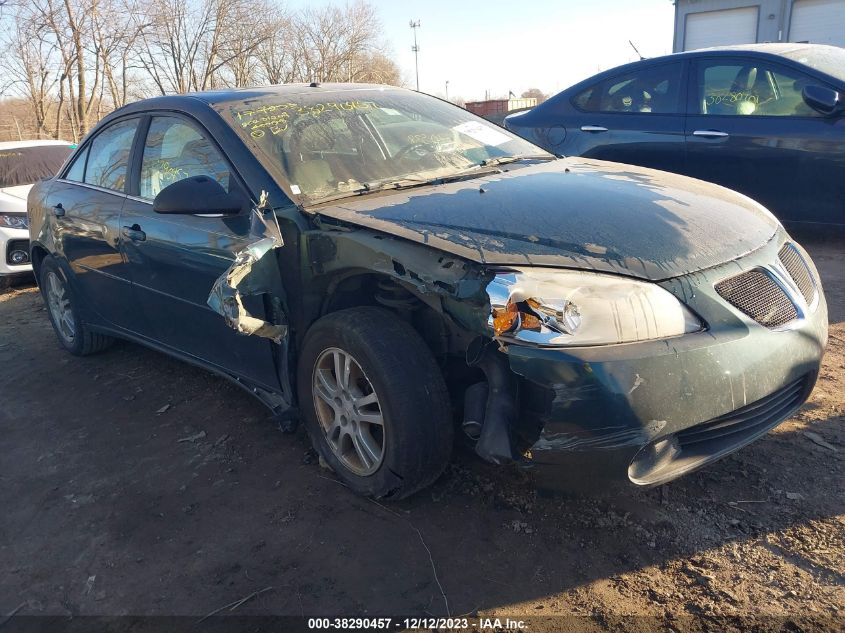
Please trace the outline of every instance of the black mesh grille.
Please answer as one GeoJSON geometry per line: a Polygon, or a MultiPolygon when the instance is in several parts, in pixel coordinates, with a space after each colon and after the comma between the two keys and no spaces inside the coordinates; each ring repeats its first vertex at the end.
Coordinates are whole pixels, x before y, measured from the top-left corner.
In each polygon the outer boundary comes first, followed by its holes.
{"type": "Polygon", "coordinates": [[[807,377],[805,376],[770,395],[725,415],[686,429],[677,433],[676,437],[682,449],[692,449],[698,444],[717,441],[736,441],[749,434],[761,432],[784,419],[805,400],[807,388],[807,377]]]}
{"type": "Polygon", "coordinates": [[[809,268],[804,259],[795,247],[790,243],[785,243],[779,252],[779,259],[798,287],[807,303],[810,304],[814,301],[816,293],[816,286],[812,275],[809,268]]]}
{"type": "Polygon", "coordinates": [[[773,328],[778,327],[798,318],[797,310],[792,302],[780,286],[767,273],[757,270],[752,270],[720,282],[715,287],[718,293],[730,303],[759,323],[767,327],[773,328]]]}

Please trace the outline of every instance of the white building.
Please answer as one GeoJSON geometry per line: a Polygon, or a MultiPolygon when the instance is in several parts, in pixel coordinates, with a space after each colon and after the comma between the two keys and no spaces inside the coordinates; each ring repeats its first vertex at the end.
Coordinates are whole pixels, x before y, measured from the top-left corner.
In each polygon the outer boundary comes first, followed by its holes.
{"type": "Polygon", "coordinates": [[[845,47],[845,0],[675,0],[675,29],[673,51],[677,52],[715,46],[764,42],[806,42],[841,46],[845,47]]]}

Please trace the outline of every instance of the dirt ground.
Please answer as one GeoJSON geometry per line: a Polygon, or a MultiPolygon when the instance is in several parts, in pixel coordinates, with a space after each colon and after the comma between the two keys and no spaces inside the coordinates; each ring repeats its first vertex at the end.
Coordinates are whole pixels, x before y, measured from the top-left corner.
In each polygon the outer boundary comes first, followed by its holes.
{"type": "Polygon", "coordinates": [[[201,616],[256,592],[262,592],[238,607],[238,614],[263,614],[373,616],[390,614],[511,616],[590,615],[597,628],[613,629],[621,616],[654,616],[666,624],[692,617],[745,616],[807,618],[832,629],[845,624],[845,240],[815,239],[805,242],[820,268],[830,307],[831,337],[820,380],[809,402],[796,415],[761,440],[718,463],[666,486],[610,499],[572,499],[538,495],[527,478],[459,454],[434,487],[404,502],[385,506],[354,496],[317,463],[303,435],[285,435],[269,421],[262,405],[228,382],[143,347],[123,342],[101,355],[77,359],[59,349],[37,290],[30,284],[0,296],[0,615],[173,614],[201,616]]]}

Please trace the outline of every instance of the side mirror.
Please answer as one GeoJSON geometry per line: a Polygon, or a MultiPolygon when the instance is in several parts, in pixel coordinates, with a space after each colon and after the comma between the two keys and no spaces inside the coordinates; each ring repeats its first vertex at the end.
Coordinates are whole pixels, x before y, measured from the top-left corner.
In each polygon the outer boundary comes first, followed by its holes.
{"type": "Polygon", "coordinates": [[[819,85],[806,85],[802,91],[802,96],[806,104],[823,115],[831,115],[835,114],[842,109],[843,104],[842,95],[835,90],[819,85]]]}
{"type": "Polygon", "coordinates": [[[241,212],[245,206],[246,201],[243,196],[235,193],[227,193],[218,182],[207,176],[194,176],[176,182],[169,185],[160,191],[153,201],[153,211],[162,214],[236,214],[241,212]]]}

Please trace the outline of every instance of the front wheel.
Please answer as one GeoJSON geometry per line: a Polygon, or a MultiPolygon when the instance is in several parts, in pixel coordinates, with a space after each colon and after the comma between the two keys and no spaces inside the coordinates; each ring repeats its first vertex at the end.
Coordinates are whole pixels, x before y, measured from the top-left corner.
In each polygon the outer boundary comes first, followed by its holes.
{"type": "Polygon", "coordinates": [[[430,351],[414,329],[385,308],[361,307],[332,313],[318,320],[307,333],[298,364],[298,388],[300,404],[309,434],[317,451],[343,481],[358,493],[375,497],[404,498],[433,482],[442,472],[449,460],[453,437],[449,399],[443,377],[430,351]]]}

